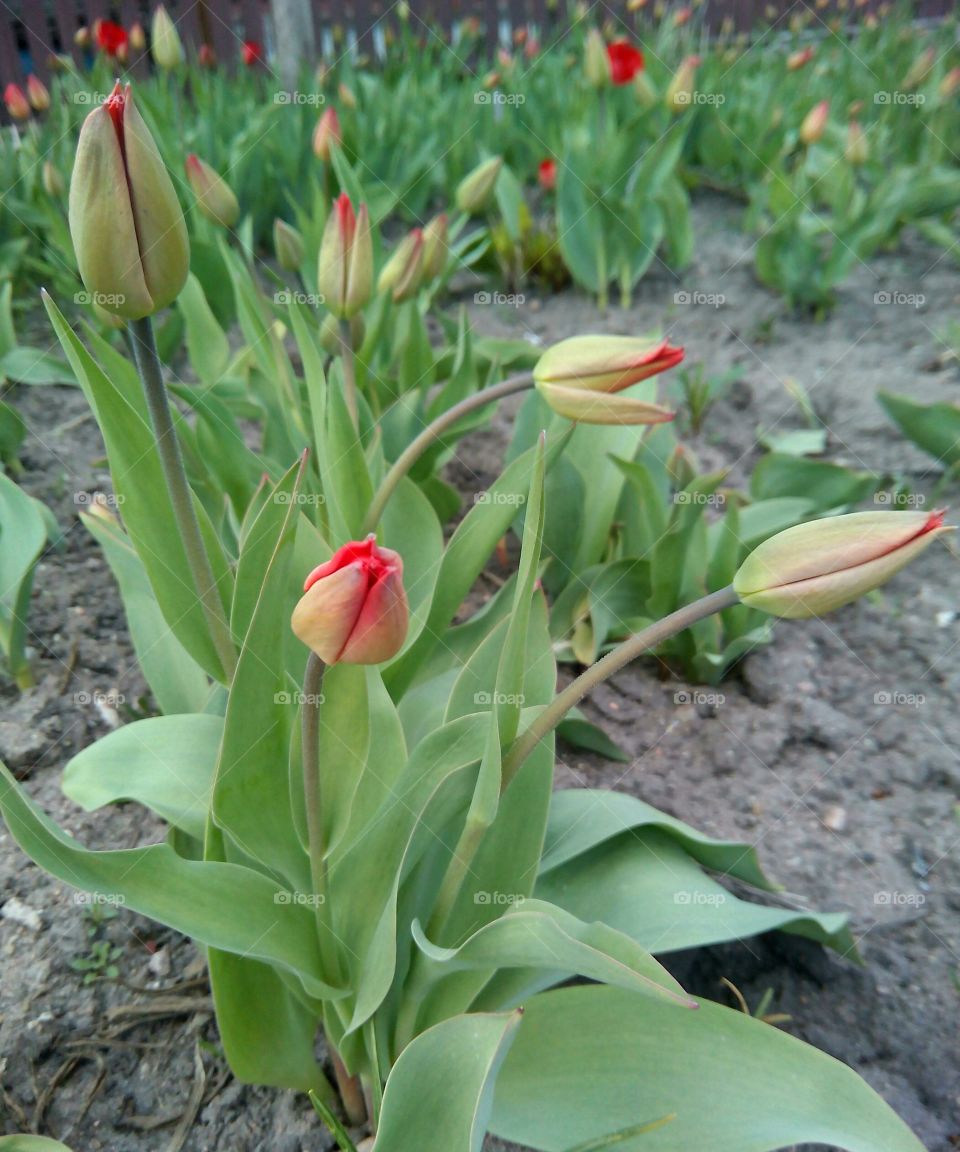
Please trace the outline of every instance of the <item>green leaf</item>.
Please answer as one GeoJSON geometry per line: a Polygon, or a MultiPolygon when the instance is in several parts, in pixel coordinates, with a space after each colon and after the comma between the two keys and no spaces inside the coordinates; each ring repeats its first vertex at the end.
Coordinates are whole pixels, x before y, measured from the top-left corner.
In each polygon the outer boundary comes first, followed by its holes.
{"type": "Polygon", "coordinates": [[[55,1140],[44,1137],[31,1135],[9,1135],[0,1137],[0,1152],[72,1152],[67,1146],[55,1140]]]}
{"type": "Polygon", "coordinates": [[[671,1004],[610,987],[593,986],[552,991],[529,1000],[517,1038],[498,1076],[490,1127],[500,1138],[546,1152],[565,1152],[580,1147],[606,1147],[601,1139],[662,1119],[665,1123],[638,1136],[609,1142],[623,1152],[672,1152],[706,1148],[713,1152],[767,1152],[800,1144],[830,1145],[852,1152],[924,1152],[919,1141],[870,1087],[845,1065],[775,1028],[743,1013],[702,1000],[696,1012],[679,1011],[671,1004]]]}
{"type": "Polygon", "coordinates": [[[497,1073],[517,1031],[522,1015],[518,1012],[499,1014],[474,1014],[454,1017],[421,1034],[402,1052],[387,1081],[377,1136],[377,1152],[480,1152],[487,1127],[497,1073]]]}
{"type": "Polygon", "coordinates": [[[49,353],[28,346],[19,346],[6,353],[0,360],[0,378],[26,385],[72,385],[77,382],[77,378],[66,361],[49,353]]]}
{"type": "Polygon", "coordinates": [[[886,392],[878,392],[878,400],[889,416],[900,429],[904,435],[948,468],[960,462],[960,405],[950,402],[923,404],[908,397],[886,392]]]}
{"type": "Polygon", "coordinates": [[[47,526],[41,511],[41,506],[4,473],[0,472],[0,638],[11,675],[26,682],[29,670],[25,649],[27,630],[26,620],[35,567],[47,541],[47,526]]]}
{"type": "Polygon", "coordinates": [[[217,383],[226,369],[230,359],[230,349],[228,339],[213,313],[199,280],[190,274],[177,300],[177,306],[185,321],[187,350],[191,364],[201,382],[208,387],[217,383]]]}
{"type": "Polygon", "coordinates": [[[771,452],[759,461],[751,477],[750,487],[752,496],[757,500],[787,497],[802,497],[813,502],[819,512],[823,512],[856,504],[873,495],[881,485],[881,479],[876,473],[852,470],[830,462],[771,452]]]}
{"type": "Polygon", "coordinates": [[[200,714],[153,717],[134,722],[116,730],[84,749],[69,761],[65,769],[62,787],[67,796],[88,811],[123,800],[135,800],[197,840],[202,842],[224,722],[222,717],[200,714]]]}

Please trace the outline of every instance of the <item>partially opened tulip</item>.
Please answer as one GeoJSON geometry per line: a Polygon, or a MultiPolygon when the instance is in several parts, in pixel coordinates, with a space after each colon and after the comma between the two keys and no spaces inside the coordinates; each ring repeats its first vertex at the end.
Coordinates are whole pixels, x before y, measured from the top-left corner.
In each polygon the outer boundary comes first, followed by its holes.
{"type": "Polygon", "coordinates": [[[818,616],[849,603],[886,582],[939,536],[954,529],[943,524],[943,512],[858,512],[794,526],[768,539],[748,556],[734,578],[733,587],[742,603],[779,617],[797,619],[818,616]]]}
{"type": "Polygon", "coordinates": [[[675,417],[671,410],[646,400],[619,395],[624,389],[673,367],[683,359],[684,349],[670,345],[666,340],[615,336],[581,336],[570,338],[552,346],[539,360],[533,371],[536,387],[554,412],[571,420],[596,424],[647,424],[667,422],[675,417]]]}
{"type": "Polygon", "coordinates": [[[373,255],[368,210],[364,203],[356,214],[348,196],[342,193],[335,202],[324,229],[318,261],[318,287],[330,312],[342,319],[350,318],[362,309],[371,299],[373,284],[373,255]]]}
{"type": "Polygon", "coordinates": [[[151,29],[151,49],[153,58],[158,67],[166,71],[176,69],[183,61],[183,47],[175,25],[162,4],[154,12],[151,29]]]}
{"type": "Polygon", "coordinates": [[[105,308],[126,319],[141,319],[172,302],[183,288],[189,269],[189,240],[177,195],[151,134],[135,106],[130,86],[122,87],[118,81],[110,97],[87,116],[81,130],[69,194],[69,224],[83,284],[105,308]]]}
{"type": "Polygon", "coordinates": [[[422,229],[414,228],[399,244],[381,271],[377,283],[377,289],[380,294],[390,294],[395,303],[401,303],[415,296],[423,279],[424,238],[422,229]]]}
{"type": "Polygon", "coordinates": [[[303,595],[294,610],[291,623],[296,636],[325,663],[378,664],[390,659],[400,651],[407,634],[409,610],[402,578],[403,571],[402,558],[395,551],[378,546],[374,534],[362,541],[350,542],[339,549],[332,558],[312,571],[305,582],[303,595]]]}
{"type": "Polygon", "coordinates": [[[29,102],[34,111],[41,112],[47,111],[50,106],[50,95],[47,88],[37,76],[31,73],[27,80],[27,93],[29,102]]]}
{"type": "Polygon", "coordinates": [[[240,216],[240,207],[235,195],[226,182],[216,171],[194,154],[190,154],[187,158],[185,164],[187,178],[195,197],[199,211],[213,222],[228,229],[232,229],[240,216]]]}

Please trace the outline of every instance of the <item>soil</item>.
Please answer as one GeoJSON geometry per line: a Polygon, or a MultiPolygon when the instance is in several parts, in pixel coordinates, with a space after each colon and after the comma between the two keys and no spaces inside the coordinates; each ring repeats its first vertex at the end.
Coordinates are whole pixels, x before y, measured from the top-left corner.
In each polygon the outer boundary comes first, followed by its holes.
{"type": "MultiPolygon", "coordinates": [[[[933,1152],[960,1147],[960,1055],[956,1042],[960,1004],[960,715],[957,711],[960,608],[955,551],[939,547],[928,552],[883,592],[820,622],[778,625],[774,643],[750,655],[708,699],[650,665],[633,665],[594,695],[585,708],[632,756],[624,765],[561,746],[558,784],[624,788],[707,832],[756,843],[769,872],[804,905],[849,913],[866,966],[860,967],[793,936],[774,935],[664,958],[691,991],[733,1004],[729,979],[753,1009],[770,989],[769,1011],[790,1015],[784,1027],[853,1066],[892,1104],[933,1152]]],[[[48,1132],[80,1149],[310,1152],[329,1147],[305,1099],[235,1083],[220,1056],[200,957],[193,944],[126,911],[105,917],[33,867],[0,829],[0,1130],[48,1132]],[[75,960],[99,957],[103,966],[84,977],[75,960]]],[[[759,454],[756,431],[805,426],[788,380],[801,383],[829,433],[829,458],[863,469],[900,472],[927,497],[939,477],[928,458],[898,435],[874,399],[881,387],[931,401],[956,398],[958,379],[943,336],[958,293],[955,265],[941,253],[911,239],[856,272],[825,322],[792,316],[754,281],[738,207],[707,196],[696,203],[697,263],[679,279],[659,266],[643,281],[632,309],[602,314],[573,292],[540,300],[532,291],[518,307],[471,305],[475,326],[483,333],[551,340],[582,331],[641,332],[663,327],[712,373],[740,364],[743,378],[711,412],[693,449],[705,463],[734,465],[733,480],[744,479],[759,454]],[[882,293],[925,296],[922,306],[882,303],[882,293]]],[[[14,397],[30,428],[21,483],[52,508],[65,536],[39,566],[30,618],[38,686],[19,696],[9,684],[0,685],[0,754],[44,808],[90,846],[128,846],[161,836],[161,827],[130,805],[86,816],[59,793],[61,767],[75,752],[142,709],[145,696],[111,574],[75,514],[89,493],[110,490],[98,432],[77,390],[37,387],[14,397]]],[[[509,430],[511,407],[506,404],[491,427],[464,440],[448,477],[467,492],[494,479],[509,430]]]]}

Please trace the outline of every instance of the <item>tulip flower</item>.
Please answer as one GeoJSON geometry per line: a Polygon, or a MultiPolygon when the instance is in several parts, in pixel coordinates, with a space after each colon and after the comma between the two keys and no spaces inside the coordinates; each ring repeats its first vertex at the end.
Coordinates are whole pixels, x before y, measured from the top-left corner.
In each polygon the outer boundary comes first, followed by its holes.
{"type": "Polygon", "coordinates": [[[609,44],[606,49],[608,59],[611,82],[616,86],[621,86],[631,82],[637,74],[644,69],[644,58],[642,52],[626,40],[618,40],[609,44]]]}
{"type": "Polygon", "coordinates": [[[907,91],[911,91],[921,85],[932,70],[936,62],[937,56],[936,50],[932,47],[926,49],[920,56],[915,59],[903,80],[901,87],[907,91]]]}
{"type": "Polygon", "coordinates": [[[338,95],[343,106],[351,111],[357,109],[357,101],[356,96],[352,89],[344,83],[340,83],[338,87],[338,95]]]}
{"type": "Polygon", "coordinates": [[[15,84],[9,83],[4,90],[4,103],[11,118],[18,121],[24,121],[30,118],[31,112],[30,105],[26,96],[21,88],[15,84]]]}
{"type": "Polygon", "coordinates": [[[422,229],[414,228],[399,244],[381,271],[377,283],[377,291],[381,294],[389,293],[395,303],[401,303],[414,297],[419,289],[423,276],[423,252],[424,242],[422,229]]]}
{"type": "Polygon", "coordinates": [[[960,67],[954,67],[944,77],[941,82],[938,89],[939,94],[942,99],[949,99],[960,87],[960,67]]]}
{"type": "Polygon", "coordinates": [[[127,320],[149,316],[175,299],[186,280],[189,268],[189,245],[186,227],[174,187],[150,132],[136,108],[130,86],[123,88],[118,81],[108,100],[89,113],[81,129],[69,195],[69,223],[82,281],[98,302],[127,320]]]}
{"type": "Polygon", "coordinates": [[[143,52],[147,46],[146,36],[143,27],[140,22],[136,22],[130,27],[129,38],[129,44],[132,49],[137,52],[143,52]]]}
{"type": "Polygon", "coordinates": [[[61,199],[66,191],[66,185],[62,174],[51,161],[46,160],[42,166],[41,175],[42,186],[47,195],[53,199],[61,199]]]}
{"type": "Polygon", "coordinates": [[[120,57],[122,59],[127,50],[128,42],[128,35],[122,26],[112,21],[101,19],[94,22],[94,38],[97,48],[110,58],[120,57]]]}
{"type": "Polygon", "coordinates": [[[158,67],[165,71],[175,70],[182,63],[184,54],[181,41],[174,23],[163,5],[159,5],[154,12],[151,28],[151,49],[153,58],[158,67]]]}
{"type": "Polygon", "coordinates": [[[429,221],[423,230],[423,275],[425,280],[433,280],[442,274],[446,266],[448,254],[448,218],[445,213],[441,213],[429,221]]]}
{"type": "Polygon", "coordinates": [[[547,191],[554,191],[556,187],[557,173],[557,168],[556,161],[552,159],[546,159],[540,162],[538,169],[538,180],[542,188],[547,191]]]}
{"type": "Polygon", "coordinates": [[[834,610],[881,586],[939,536],[954,529],[943,524],[944,512],[903,511],[854,513],[808,522],[780,532],[757,547],[740,566],[732,585],[742,603],[779,617],[791,619],[809,618],[834,610]]]}
{"type": "Polygon", "coordinates": [[[277,218],[274,223],[273,235],[276,258],[281,267],[287,271],[298,271],[304,259],[304,239],[299,231],[281,219],[277,218]]]}
{"type": "Polygon", "coordinates": [[[210,70],[216,68],[217,60],[215,50],[209,43],[204,42],[200,46],[198,52],[198,62],[201,67],[210,70]]]}
{"type": "Polygon", "coordinates": [[[459,184],[455,193],[455,201],[459,210],[469,215],[477,215],[483,212],[493,195],[503,162],[502,157],[495,156],[475,167],[459,184]]]}
{"type": "Polygon", "coordinates": [[[318,121],[313,134],[312,143],[313,152],[316,157],[325,163],[330,161],[332,145],[339,145],[342,141],[342,133],[337,111],[332,107],[326,108],[318,121]]]}
{"type": "Polygon", "coordinates": [[[683,359],[684,349],[670,346],[667,340],[599,335],[572,337],[552,346],[541,357],[532,371],[536,387],[553,411],[568,419],[595,424],[640,424],[668,422],[674,418],[673,411],[648,401],[617,395],[625,389],[674,366],[683,359]]]}
{"type": "Polygon", "coordinates": [[[201,213],[214,223],[228,229],[233,229],[240,215],[240,208],[236,196],[223,178],[212,168],[194,154],[189,154],[185,163],[187,179],[196,198],[197,206],[201,213]]]}
{"type": "Polygon", "coordinates": [[[263,48],[259,41],[252,40],[243,41],[242,48],[242,60],[245,66],[252,67],[263,62],[263,48]]]}
{"type": "Polygon", "coordinates": [[[362,309],[371,298],[373,281],[373,254],[368,211],[365,203],[356,214],[347,194],[340,194],[326,222],[319,255],[318,285],[330,312],[341,319],[350,318],[362,309]]]}
{"type": "Polygon", "coordinates": [[[399,652],[406,637],[408,625],[408,603],[402,580],[402,558],[395,551],[377,546],[374,534],[363,541],[348,543],[338,550],[331,559],[311,572],[304,585],[304,594],[294,609],[291,623],[295,635],[328,665],[337,663],[376,664],[389,660],[399,652]]]}
{"type": "Polygon", "coordinates": [[[787,57],[786,66],[789,71],[796,71],[806,66],[815,55],[813,47],[809,46],[803,49],[799,50],[792,53],[787,57]]]}
{"type": "Polygon", "coordinates": [[[820,140],[825,130],[829,115],[829,102],[821,101],[808,112],[801,125],[799,132],[799,137],[802,143],[808,146],[820,140]]]}
{"type": "Polygon", "coordinates": [[[848,127],[847,141],[845,147],[845,158],[851,165],[858,166],[865,163],[869,157],[869,147],[866,135],[863,128],[857,120],[851,120],[848,127]]]}
{"type": "Polygon", "coordinates": [[[37,76],[31,73],[27,79],[27,94],[30,106],[37,112],[44,112],[50,108],[50,95],[46,86],[41,82],[37,76]]]}
{"type": "Polygon", "coordinates": [[[603,38],[598,29],[592,27],[586,34],[584,45],[584,72],[587,83],[592,87],[598,89],[605,87],[611,81],[611,64],[603,38]]]}
{"type": "Polygon", "coordinates": [[[91,42],[91,36],[90,29],[86,26],[81,25],[74,34],[74,45],[79,48],[87,48],[91,42]]]}
{"type": "Polygon", "coordinates": [[[692,17],[693,11],[690,6],[686,6],[677,10],[673,18],[674,27],[681,27],[687,24],[692,17]]]}

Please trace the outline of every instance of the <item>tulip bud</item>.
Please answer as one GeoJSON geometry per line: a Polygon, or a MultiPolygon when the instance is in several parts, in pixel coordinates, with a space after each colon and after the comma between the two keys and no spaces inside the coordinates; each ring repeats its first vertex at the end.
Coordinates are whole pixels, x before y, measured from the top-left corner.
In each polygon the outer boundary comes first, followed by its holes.
{"type": "Polygon", "coordinates": [[[356,215],[348,196],[342,193],[335,203],[326,223],[319,252],[318,286],[331,313],[339,318],[350,318],[363,308],[371,297],[373,282],[373,255],[368,210],[364,203],[356,215]]]}
{"type": "Polygon", "coordinates": [[[855,120],[851,120],[848,127],[848,134],[845,149],[845,158],[851,165],[858,166],[866,162],[869,157],[869,147],[866,135],[860,123],[855,120]]]}
{"type": "Polygon", "coordinates": [[[287,271],[298,271],[304,259],[304,242],[301,233],[296,229],[277,217],[274,223],[273,235],[276,258],[281,267],[287,271]]]}
{"type": "Polygon", "coordinates": [[[27,79],[27,93],[29,102],[34,111],[43,112],[50,108],[50,97],[48,89],[32,72],[27,79]]]}
{"type": "Polygon", "coordinates": [[[756,548],[741,565],[732,584],[742,603],[782,618],[797,619],[821,615],[848,603],[883,584],[939,536],[954,529],[943,524],[943,512],[858,512],[809,522],[780,532],[756,548]]]}
{"type": "Polygon", "coordinates": [[[153,58],[158,67],[165,71],[176,69],[183,62],[183,47],[174,23],[163,5],[159,5],[154,12],[151,29],[151,49],[153,58]]]}
{"type": "Polygon", "coordinates": [[[821,101],[808,112],[801,125],[799,132],[799,138],[804,145],[809,146],[820,140],[825,130],[829,114],[829,102],[821,101]]]}
{"type": "Polygon", "coordinates": [[[653,107],[657,102],[657,92],[647,72],[641,70],[634,76],[633,87],[640,107],[647,110],[653,107]]]}
{"type": "Polygon", "coordinates": [[[4,103],[11,118],[18,121],[24,121],[30,118],[31,112],[30,105],[22,89],[15,84],[9,83],[4,90],[4,103]]]}
{"type": "Polygon", "coordinates": [[[684,349],[670,346],[666,340],[599,335],[572,337],[552,346],[541,356],[533,371],[536,387],[554,412],[569,419],[594,424],[640,424],[668,422],[675,416],[672,411],[653,403],[617,394],[630,386],[675,366],[683,359],[684,349]]]}
{"type": "Polygon", "coordinates": [[[538,169],[538,181],[541,187],[548,192],[553,192],[556,188],[557,176],[557,165],[554,159],[549,158],[540,162],[538,169]]]}
{"type": "Polygon", "coordinates": [[[74,34],[74,45],[79,48],[88,48],[91,42],[91,35],[89,27],[85,26],[80,26],[74,34]]]}
{"type": "Polygon", "coordinates": [[[342,106],[350,110],[355,110],[357,107],[357,100],[355,94],[351,88],[342,82],[338,87],[338,93],[342,106]]]}
{"type": "Polygon", "coordinates": [[[426,281],[434,280],[442,274],[446,267],[448,255],[448,218],[445,213],[441,213],[429,221],[423,230],[423,276],[426,281]]]}
{"type": "Polygon", "coordinates": [[[598,89],[605,87],[610,81],[610,63],[605,42],[598,28],[593,27],[587,32],[584,43],[584,73],[587,84],[591,87],[598,89]]]}
{"type": "Polygon", "coordinates": [[[687,57],[682,63],[672,78],[665,94],[665,104],[672,112],[680,112],[690,107],[692,103],[696,69],[699,60],[694,57],[687,57]]]}
{"type": "Polygon", "coordinates": [[[342,133],[338,116],[336,110],[332,107],[326,108],[318,121],[313,134],[312,143],[313,152],[316,157],[325,163],[330,162],[332,144],[340,145],[342,138],[342,133]]]}
{"type": "Polygon", "coordinates": [[[41,180],[45,192],[51,199],[59,199],[63,197],[66,191],[66,184],[61,173],[51,161],[46,160],[42,167],[41,180]]]}
{"type": "Polygon", "coordinates": [[[808,46],[804,49],[798,50],[792,53],[787,57],[786,66],[789,71],[796,71],[804,67],[814,57],[814,49],[808,46]]]}
{"type": "Polygon", "coordinates": [[[146,47],[146,36],[143,28],[140,22],[135,22],[131,27],[129,33],[129,43],[132,49],[137,52],[143,52],[146,47]]]}
{"type": "Polygon", "coordinates": [[[84,286],[97,298],[108,301],[108,309],[127,319],[138,319],[152,314],[173,301],[184,285],[189,269],[189,240],[178,198],[151,134],[135,106],[131,88],[118,82],[107,101],[90,112],[82,126],[70,188],[69,225],[84,286]]]}
{"type": "Polygon", "coordinates": [[[923,83],[935,65],[937,56],[935,49],[931,47],[927,49],[918,57],[913,62],[902,83],[902,88],[907,91],[911,91],[923,83]]]}
{"type": "Polygon", "coordinates": [[[240,215],[240,207],[235,195],[229,186],[217,172],[194,154],[189,154],[185,164],[187,179],[196,198],[197,206],[201,213],[214,223],[228,229],[233,229],[240,215]]]}
{"type": "Polygon", "coordinates": [[[258,41],[254,40],[247,40],[242,43],[241,52],[241,57],[243,62],[246,67],[251,68],[264,62],[264,53],[262,44],[258,41]]]}
{"type": "Polygon", "coordinates": [[[217,60],[215,50],[209,43],[205,42],[200,45],[198,52],[198,62],[201,67],[210,70],[216,68],[217,60]]]}
{"type": "Polygon", "coordinates": [[[382,269],[377,282],[377,291],[381,294],[390,293],[394,303],[401,303],[414,297],[418,290],[423,277],[423,229],[415,228],[402,240],[382,269]]]}
{"type": "Polygon", "coordinates": [[[402,648],[408,629],[408,603],[402,580],[402,559],[397,552],[377,546],[375,536],[371,534],[365,541],[348,543],[338,550],[331,559],[312,571],[304,584],[304,593],[294,610],[291,623],[294,634],[326,663],[377,664],[390,659],[402,648]]]}
{"type": "MultiPolygon", "coordinates": [[[[321,326],[319,340],[321,347],[331,356],[340,356],[343,351],[343,337],[337,317],[328,313],[321,326]]],[[[350,319],[350,347],[355,352],[361,348],[366,334],[366,327],[362,314],[357,314],[350,319]]]]}
{"type": "Polygon", "coordinates": [[[495,156],[477,166],[461,181],[456,190],[455,201],[459,210],[469,215],[477,215],[483,212],[493,195],[503,162],[502,157],[495,156]]]}
{"type": "Polygon", "coordinates": [[[949,99],[960,87],[960,67],[954,67],[944,77],[939,86],[939,94],[942,99],[949,99]]]}

